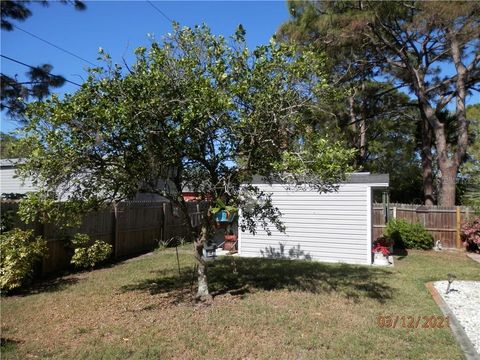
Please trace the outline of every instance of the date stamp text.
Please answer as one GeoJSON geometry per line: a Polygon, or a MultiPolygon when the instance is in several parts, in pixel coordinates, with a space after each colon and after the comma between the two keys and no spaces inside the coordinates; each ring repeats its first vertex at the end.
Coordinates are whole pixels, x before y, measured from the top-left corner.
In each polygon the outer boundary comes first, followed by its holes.
{"type": "Polygon", "coordinates": [[[426,329],[445,328],[449,326],[449,316],[418,316],[384,315],[377,315],[377,325],[381,328],[391,328],[426,329]]]}

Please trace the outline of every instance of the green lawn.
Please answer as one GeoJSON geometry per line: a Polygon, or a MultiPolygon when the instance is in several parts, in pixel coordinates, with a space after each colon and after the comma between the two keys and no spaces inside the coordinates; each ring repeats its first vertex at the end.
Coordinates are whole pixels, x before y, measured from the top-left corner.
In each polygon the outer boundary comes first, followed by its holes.
{"type": "Polygon", "coordinates": [[[454,272],[459,279],[480,280],[480,265],[469,259],[462,253],[409,251],[407,256],[395,257],[395,268],[383,268],[326,264],[313,262],[252,259],[236,259],[238,274],[234,274],[231,258],[214,261],[209,269],[210,282],[215,298],[212,306],[195,306],[191,303],[192,257],[188,246],[180,249],[181,273],[179,277],[174,249],[164,250],[110,267],[87,273],[74,274],[40,286],[27,293],[2,298],[2,358],[121,359],[197,359],[201,358],[218,359],[298,358],[325,359],[459,359],[463,357],[449,329],[384,329],[377,325],[377,315],[415,315],[425,316],[441,314],[424,285],[428,281],[445,279],[448,272],[454,272]]]}

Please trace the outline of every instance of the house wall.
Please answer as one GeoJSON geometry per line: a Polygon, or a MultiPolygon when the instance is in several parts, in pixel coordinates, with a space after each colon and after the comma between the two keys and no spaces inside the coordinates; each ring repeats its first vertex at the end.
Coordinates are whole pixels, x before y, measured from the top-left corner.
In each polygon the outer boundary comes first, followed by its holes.
{"type": "Polygon", "coordinates": [[[24,194],[27,192],[36,191],[36,188],[32,185],[30,181],[26,180],[24,184],[20,179],[16,177],[15,172],[15,168],[12,166],[4,167],[3,165],[0,169],[0,194],[9,194],[13,193],[20,194],[24,194]]]}
{"type": "Polygon", "coordinates": [[[340,186],[337,192],[321,194],[313,190],[303,191],[296,191],[288,190],[281,184],[260,184],[253,184],[263,191],[272,194],[273,205],[279,208],[282,213],[282,221],[286,227],[286,234],[281,233],[272,227],[271,237],[263,230],[259,228],[255,236],[247,232],[240,233],[239,250],[240,255],[246,257],[296,258],[317,260],[328,262],[341,262],[355,264],[371,264],[371,184],[363,183],[347,183],[340,186]]]}

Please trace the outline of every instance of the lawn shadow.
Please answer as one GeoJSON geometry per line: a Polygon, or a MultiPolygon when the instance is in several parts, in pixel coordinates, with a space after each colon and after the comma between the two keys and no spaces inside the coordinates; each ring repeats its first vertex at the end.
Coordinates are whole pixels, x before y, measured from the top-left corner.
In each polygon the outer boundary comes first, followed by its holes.
{"type": "MultiPolygon", "coordinates": [[[[224,257],[209,263],[208,270],[209,287],[213,296],[228,294],[239,297],[243,297],[250,293],[263,290],[267,291],[283,289],[293,291],[301,291],[313,293],[335,293],[357,302],[362,298],[370,298],[382,303],[392,298],[393,288],[389,286],[390,271],[379,267],[359,266],[343,264],[327,264],[314,261],[258,258],[242,258],[224,257]]],[[[186,298],[191,298],[196,285],[196,277],[192,270],[184,271],[179,274],[172,271],[155,272],[157,277],[121,287],[121,291],[146,291],[153,295],[160,294],[171,296],[175,302],[180,302],[186,298]]]]}
{"type": "Polygon", "coordinates": [[[5,354],[9,352],[14,351],[21,342],[21,341],[11,339],[2,337],[0,339],[0,354],[5,354]]]}
{"type": "Polygon", "coordinates": [[[47,293],[60,291],[65,289],[73,285],[78,283],[81,279],[80,277],[70,275],[65,277],[53,278],[39,281],[34,283],[27,287],[20,288],[8,293],[8,296],[25,296],[42,293],[47,293]]]}
{"type": "Polygon", "coordinates": [[[407,255],[408,257],[408,250],[403,247],[399,247],[395,246],[393,249],[392,255],[394,256],[398,256],[397,260],[403,260],[407,255]]]}

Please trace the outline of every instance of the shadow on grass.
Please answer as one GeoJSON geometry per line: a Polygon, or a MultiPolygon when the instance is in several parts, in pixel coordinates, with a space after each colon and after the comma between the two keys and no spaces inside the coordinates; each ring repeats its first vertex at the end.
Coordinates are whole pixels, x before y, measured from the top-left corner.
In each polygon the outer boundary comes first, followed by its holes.
{"type": "MultiPolygon", "coordinates": [[[[393,290],[389,285],[390,271],[376,267],[358,266],[342,264],[328,264],[310,261],[251,258],[234,258],[230,257],[218,259],[209,263],[208,270],[209,286],[213,296],[228,294],[243,297],[250,293],[263,290],[267,291],[283,289],[293,291],[303,291],[313,293],[335,293],[358,302],[361,298],[370,298],[382,303],[391,298],[393,290]]],[[[192,290],[195,290],[196,282],[195,274],[191,271],[184,271],[180,274],[169,271],[155,272],[157,277],[121,287],[121,291],[146,291],[153,295],[158,294],[168,295],[172,297],[174,302],[180,302],[192,297],[192,290]]]]}
{"type": "Polygon", "coordinates": [[[42,293],[47,293],[60,291],[65,289],[68,287],[77,283],[82,279],[78,278],[80,277],[72,276],[65,277],[55,278],[44,280],[39,281],[32,284],[28,287],[19,288],[8,293],[7,296],[25,296],[42,293]]]}
{"type": "Polygon", "coordinates": [[[408,257],[408,253],[407,249],[403,248],[404,247],[399,247],[395,246],[393,250],[393,251],[392,255],[397,256],[398,256],[397,260],[403,260],[407,255],[408,257]]]}
{"type": "Polygon", "coordinates": [[[19,341],[10,339],[2,337],[0,339],[0,354],[5,354],[9,352],[14,351],[19,343],[22,343],[19,341]]]}

